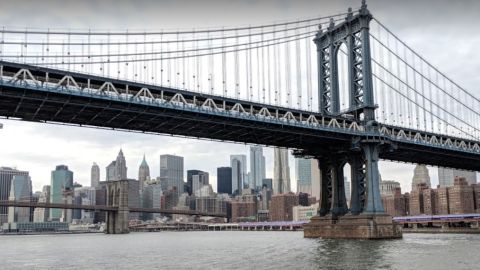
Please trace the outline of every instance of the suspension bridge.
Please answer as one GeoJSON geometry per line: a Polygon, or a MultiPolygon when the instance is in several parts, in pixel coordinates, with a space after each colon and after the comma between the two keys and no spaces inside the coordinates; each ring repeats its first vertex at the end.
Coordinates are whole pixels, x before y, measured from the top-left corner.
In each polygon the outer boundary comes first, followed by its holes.
{"type": "MultiPolygon", "coordinates": [[[[29,29],[2,28],[0,48],[0,115],[8,119],[200,138],[290,148],[295,155],[318,159],[321,171],[320,216],[337,222],[343,216],[382,217],[378,227],[384,226],[384,230],[377,229],[371,236],[384,237],[398,235],[394,224],[383,218],[384,210],[380,199],[378,164],[379,159],[480,171],[480,99],[456,83],[421,56],[372,15],[363,0],[361,8],[334,15],[260,25],[198,29],[150,31],[120,31],[29,29]],[[352,189],[350,209],[346,203],[343,181],[343,168],[349,162],[351,169],[352,189]]],[[[318,236],[318,224],[306,229],[306,236],[318,236]]],[[[338,224],[336,237],[346,237],[347,232],[338,224]]]]}

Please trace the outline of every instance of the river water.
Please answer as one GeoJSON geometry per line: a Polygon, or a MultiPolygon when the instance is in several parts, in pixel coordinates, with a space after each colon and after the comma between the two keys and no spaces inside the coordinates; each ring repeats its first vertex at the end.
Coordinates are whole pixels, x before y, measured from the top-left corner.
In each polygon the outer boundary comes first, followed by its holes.
{"type": "Polygon", "coordinates": [[[0,269],[189,269],[436,269],[480,269],[480,235],[438,234],[405,234],[403,239],[385,241],[304,239],[303,232],[248,232],[244,231],[220,232],[210,232],[176,232],[132,233],[124,235],[87,234],[65,235],[34,235],[0,236],[0,269]]]}

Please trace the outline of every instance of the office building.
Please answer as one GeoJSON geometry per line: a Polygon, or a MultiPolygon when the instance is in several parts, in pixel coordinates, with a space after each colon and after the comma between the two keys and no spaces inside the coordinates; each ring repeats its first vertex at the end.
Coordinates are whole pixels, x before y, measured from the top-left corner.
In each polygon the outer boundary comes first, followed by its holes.
{"type": "MultiPolygon", "coordinates": [[[[6,167],[0,167],[0,200],[5,201],[9,199],[11,186],[11,182],[13,178],[13,176],[18,175],[28,176],[29,172],[25,171],[21,171],[14,168],[6,167]]],[[[8,207],[6,206],[0,206],[0,224],[7,223],[8,221],[8,207]]]]}
{"type": "Polygon", "coordinates": [[[287,193],[291,191],[290,180],[290,171],[288,157],[288,150],[283,148],[274,148],[274,169],[273,188],[274,194],[278,194],[287,193]]]}
{"type": "Polygon", "coordinates": [[[468,171],[452,169],[439,167],[438,169],[439,185],[441,187],[451,187],[454,185],[454,181],[455,177],[461,177],[465,178],[468,183],[471,184],[476,184],[477,182],[477,173],[473,171],[468,171]]]}
{"type": "Polygon", "coordinates": [[[245,181],[247,177],[246,168],[246,156],[244,155],[231,155],[230,158],[230,162],[232,170],[232,194],[235,194],[240,195],[242,190],[246,185],[245,186],[245,181]]]}
{"type": "Polygon", "coordinates": [[[209,184],[209,174],[210,173],[199,170],[187,170],[187,187],[189,194],[190,195],[195,193],[196,191],[204,186],[209,184]]]}
{"type": "Polygon", "coordinates": [[[167,190],[175,190],[178,196],[184,192],[184,158],[180,156],[170,155],[160,155],[160,177],[166,184],[167,190]]]}
{"type": "MultiPolygon", "coordinates": [[[[32,183],[29,175],[14,175],[11,182],[11,186],[10,190],[9,199],[11,201],[19,201],[30,202],[32,195],[32,183]]],[[[30,222],[30,208],[26,207],[9,207],[8,212],[8,223],[19,222],[30,222]]]]}
{"type": "Polygon", "coordinates": [[[139,191],[142,192],[145,186],[147,181],[150,180],[150,172],[149,167],[144,154],[143,159],[140,165],[138,175],[139,187],[139,191]]]}
{"type": "Polygon", "coordinates": [[[417,165],[414,169],[414,175],[412,179],[412,191],[413,191],[418,188],[416,187],[421,184],[425,184],[427,187],[431,187],[431,185],[429,173],[427,167],[424,165],[417,165]]]}
{"type": "Polygon", "coordinates": [[[222,194],[222,193],[227,194],[232,194],[232,168],[230,167],[220,167],[218,168],[217,169],[217,193],[222,194]]]}
{"type": "Polygon", "coordinates": [[[392,180],[382,180],[380,183],[380,192],[381,196],[385,196],[394,195],[395,190],[398,188],[400,188],[400,183],[392,180]]]}
{"type": "MultiPolygon", "coordinates": [[[[55,170],[51,172],[50,195],[50,203],[64,203],[64,192],[67,190],[73,190],[73,172],[68,169],[68,166],[64,165],[58,165],[55,170]]],[[[50,221],[59,221],[62,216],[62,209],[49,209],[50,213],[49,218],[50,221]]]]}
{"type": "Polygon", "coordinates": [[[291,193],[286,193],[282,194],[272,195],[269,211],[270,219],[272,221],[293,221],[293,207],[299,205],[299,198],[297,194],[291,193]]]}
{"type": "Polygon", "coordinates": [[[272,178],[266,178],[262,179],[262,188],[264,187],[268,187],[266,188],[269,189],[273,191],[273,182],[272,178]]]}
{"type": "Polygon", "coordinates": [[[100,180],[100,169],[98,165],[94,162],[91,169],[91,187],[95,187],[94,188],[98,187],[100,180]]]}
{"type": "Polygon", "coordinates": [[[317,159],[295,158],[295,169],[297,184],[297,192],[301,192],[310,194],[312,196],[319,196],[320,192],[320,172],[317,159]]]}
{"type": "Polygon", "coordinates": [[[263,148],[259,146],[251,146],[250,149],[250,157],[249,188],[257,190],[261,189],[262,185],[262,179],[264,179],[266,174],[265,169],[265,158],[263,155],[263,148]]]}
{"type": "MultiPolygon", "coordinates": [[[[44,222],[48,221],[49,216],[49,212],[47,209],[43,208],[35,208],[33,222],[44,222]]],[[[39,194],[38,202],[41,203],[48,203],[50,200],[50,187],[49,185],[45,185],[42,189],[40,196],[39,194]]]]}

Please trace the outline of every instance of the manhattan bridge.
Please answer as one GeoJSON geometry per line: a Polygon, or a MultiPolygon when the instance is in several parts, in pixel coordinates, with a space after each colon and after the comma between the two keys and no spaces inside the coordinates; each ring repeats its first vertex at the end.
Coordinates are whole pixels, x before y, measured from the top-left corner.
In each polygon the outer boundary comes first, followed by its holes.
{"type": "MultiPolygon", "coordinates": [[[[480,171],[480,99],[466,90],[432,65],[374,17],[363,2],[361,7],[341,14],[260,25],[164,31],[120,31],[28,29],[1,28],[0,59],[0,116],[10,119],[157,134],[163,134],[289,148],[296,156],[318,159],[321,172],[320,216],[334,216],[384,213],[379,190],[378,160],[414,163],[480,171]],[[346,204],[343,169],[348,162],[351,169],[352,191],[350,207],[346,204]]],[[[119,200],[111,199],[108,205],[113,205],[119,200]]]]}

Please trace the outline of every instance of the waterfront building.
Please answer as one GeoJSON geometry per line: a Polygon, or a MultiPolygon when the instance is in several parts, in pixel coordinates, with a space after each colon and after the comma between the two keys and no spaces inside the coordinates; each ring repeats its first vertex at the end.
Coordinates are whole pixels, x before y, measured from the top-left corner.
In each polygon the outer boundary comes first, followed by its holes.
{"type": "Polygon", "coordinates": [[[98,165],[94,162],[91,169],[91,187],[95,187],[94,188],[98,187],[100,180],[100,169],[98,165]]]}
{"type": "Polygon", "coordinates": [[[475,213],[474,205],[475,207],[473,187],[468,184],[467,180],[463,177],[455,177],[453,187],[448,189],[449,207],[449,214],[458,214],[475,213]]]}
{"type": "Polygon", "coordinates": [[[160,155],[160,178],[164,181],[168,190],[175,190],[177,193],[177,197],[184,192],[184,158],[180,156],[172,155],[160,155]]]}
{"type": "MultiPolygon", "coordinates": [[[[68,166],[64,165],[58,165],[55,170],[51,172],[50,195],[50,203],[64,203],[64,191],[69,190],[73,190],[73,172],[68,169],[68,166]]],[[[59,221],[62,216],[62,209],[49,209],[50,212],[49,217],[49,221],[59,221]]]]}
{"type": "Polygon", "coordinates": [[[283,194],[277,194],[272,196],[270,206],[269,213],[271,221],[293,221],[293,207],[299,205],[299,198],[297,194],[291,193],[285,193],[283,194]]]}
{"type": "Polygon", "coordinates": [[[408,214],[408,195],[404,195],[401,193],[401,189],[400,187],[396,187],[392,192],[387,195],[382,196],[382,200],[384,207],[386,213],[392,216],[404,216],[408,214]]]}
{"type": "Polygon", "coordinates": [[[237,199],[229,202],[228,205],[227,216],[229,216],[230,222],[237,223],[235,222],[252,221],[257,221],[257,197],[253,195],[246,195],[237,198],[237,199]]]}
{"type": "Polygon", "coordinates": [[[260,146],[251,146],[250,149],[250,168],[249,187],[252,189],[257,190],[261,189],[262,185],[262,181],[265,177],[266,172],[265,165],[265,158],[263,155],[263,148],[260,146]]]}
{"type": "MultiPolygon", "coordinates": [[[[11,186],[10,190],[9,199],[11,201],[24,201],[29,202],[32,197],[32,183],[29,175],[14,175],[11,182],[11,186]]],[[[8,222],[12,223],[15,222],[30,222],[30,208],[26,207],[9,207],[8,214],[8,222]]]]}
{"type": "Polygon", "coordinates": [[[227,194],[232,194],[232,168],[230,167],[220,167],[218,168],[217,169],[217,193],[222,194],[222,193],[227,194]]]}
{"type": "Polygon", "coordinates": [[[424,184],[428,187],[431,187],[431,185],[429,173],[427,167],[424,165],[417,165],[414,169],[414,175],[412,179],[412,191],[414,191],[420,184],[424,184]]]}
{"type": "MultiPolygon", "coordinates": [[[[21,175],[28,176],[30,172],[26,171],[21,171],[14,168],[6,167],[0,167],[0,200],[1,200],[5,201],[9,199],[11,186],[11,182],[14,176],[17,175],[21,175]]],[[[0,206],[0,224],[2,224],[8,222],[8,207],[6,206],[0,206]]]]}
{"type": "Polygon", "coordinates": [[[138,175],[139,187],[139,191],[142,192],[144,188],[147,181],[150,180],[150,172],[149,167],[144,154],[143,159],[140,165],[138,175]]]}
{"type": "Polygon", "coordinates": [[[231,155],[230,158],[230,163],[232,170],[232,194],[241,195],[241,191],[246,185],[247,172],[246,171],[246,156],[244,155],[231,155]]]}
{"type": "Polygon", "coordinates": [[[293,207],[292,210],[293,217],[293,221],[309,221],[312,217],[317,215],[319,207],[318,203],[307,206],[303,206],[299,205],[293,207]]]}
{"type": "Polygon", "coordinates": [[[477,182],[477,173],[473,171],[468,171],[453,169],[439,167],[438,169],[439,185],[441,187],[451,187],[454,185],[454,181],[455,177],[461,177],[465,178],[469,185],[470,184],[476,184],[477,182]]]}

